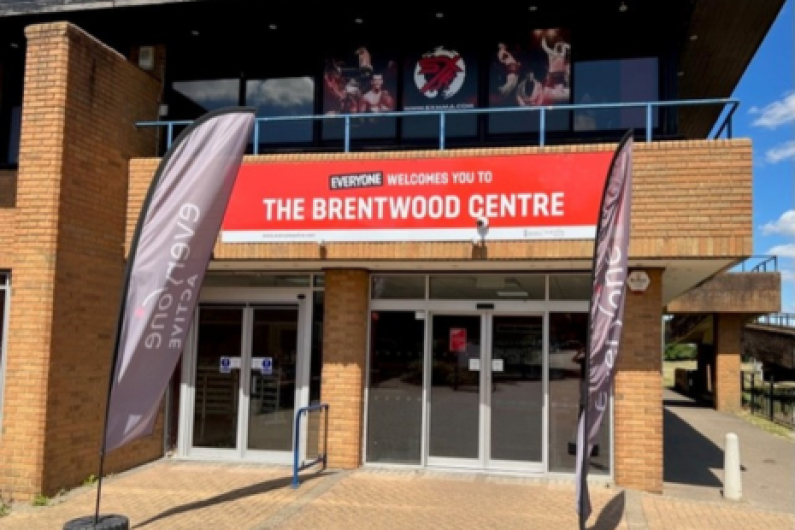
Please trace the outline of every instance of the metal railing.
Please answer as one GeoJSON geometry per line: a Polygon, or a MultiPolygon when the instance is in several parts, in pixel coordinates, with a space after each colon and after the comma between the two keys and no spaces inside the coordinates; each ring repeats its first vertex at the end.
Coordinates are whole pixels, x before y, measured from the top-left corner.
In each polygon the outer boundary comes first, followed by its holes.
{"type": "Polygon", "coordinates": [[[741,372],[741,390],[743,407],[749,409],[750,413],[764,417],[771,421],[795,429],[795,382],[784,382],[776,383],[771,375],[767,382],[763,380],[760,374],[752,372],[741,372]]]}
{"type": "Polygon", "coordinates": [[[778,272],[778,256],[774,255],[764,255],[762,256],[751,256],[733,268],[730,272],[778,272]]]}
{"type": "Polygon", "coordinates": [[[769,326],[788,328],[795,328],[795,313],[772,313],[757,317],[753,323],[769,326]]]}
{"type": "MultiPolygon", "coordinates": [[[[539,146],[545,146],[547,139],[547,115],[560,112],[617,109],[645,109],[645,142],[652,142],[654,134],[654,110],[661,108],[674,108],[696,106],[722,106],[726,114],[712,138],[719,138],[725,131],[727,139],[732,137],[732,118],[739,105],[739,99],[712,99],[638,102],[587,104],[575,104],[529,107],[491,108],[408,111],[398,111],[381,113],[287,116],[257,117],[253,135],[253,154],[259,154],[261,125],[267,123],[313,121],[344,121],[344,133],[343,140],[344,152],[351,152],[351,124],[354,120],[380,118],[391,118],[398,119],[410,117],[433,116],[438,117],[439,129],[438,146],[440,150],[444,150],[446,145],[446,122],[448,116],[512,113],[539,113],[539,146]]],[[[175,127],[188,126],[192,120],[179,121],[143,121],[135,124],[139,127],[166,127],[166,147],[170,148],[174,140],[175,127]]]]}
{"type": "Polygon", "coordinates": [[[295,429],[293,453],[294,460],[293,465],[293,471],[292,488],[298,488],[299,484],[299,472],[322,462],[322,470],[326,470],[327,462],[328,422],[328,413],[329,405],[324,403],[299,408],[296,412],[295,417],[295,429]],[[301,418],[311,412],[320,410],[324,410],[323,449],[315,458],[308,461],[304,461],[299,464],[300,442],[300,434],[301,418]]]}

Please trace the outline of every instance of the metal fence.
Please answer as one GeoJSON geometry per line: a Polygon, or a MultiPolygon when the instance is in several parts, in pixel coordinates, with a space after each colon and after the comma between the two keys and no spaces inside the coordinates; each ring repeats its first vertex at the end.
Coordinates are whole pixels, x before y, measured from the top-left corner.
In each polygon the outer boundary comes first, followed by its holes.
{"type": "Polygon", "coordinates": [[[768,377],[768,381],[763,381],[761,375],[755,372],[741,372],[741,390],[743,407],[747,409],[753,414],[764,417],[769,420],[795,429],[795,382],[775,382],[773,377],[768,377]]]}
{"type": "MultiPolygon", "coordinates": [[[[612,109],[645,109],[645,122],[644,129],[646,142],[653,142],[654,135],[655,110],[662,108],[703,107],[720,106],[722,117],[715,126],[713,138],[718,138],[725,133],[727,139],[732,137],[732,123],[733,115],[740,104],[738,99],[709,99],[639,102],[587,104],[576,104],[528,107],[459,109],[411,111],[401,111],[377,113],[291,116],[270,116],[257,118],[253,133],[253,154],[259,154],[260,142],[260,129],[263,124],[279,122],[326,121],[344,121],[343,150],[350,153],[351,147],[351,125],[358,120],[372,120],[376,118],[385,118],[400,119],[409,117],[428,116],[437,118],[439,127],[438,148],[444,151],[447,139],[446,126],[448,117],[459,115],[471,115],[509,113],[531,113],[539,115],[538,146],[544,146],[547,141],[547,116],[554,113],[593,111],[612,109]]],[[[193,122],[189,120],[177,121],[144,121],[136,123],[138,127],[165,128],[166,147],[170,148],[175,139],[174,133],[193,122]]]]}
{"type": "Polygon", "coordinates": [[[795,328],[795,313],[772,313],[757,317],[753,323],[769,326],[788,328],[795,328]]]}
{"type": "Polygon", "coordinates": [[[326,402],[297,409],[295,414],[293,460],[293,472],[292,487],[297,489],[300,484],[299,472],[318,464],[322,465],[321,470],[325,470],[327,466],[328,427],[329,406],[326,402]],[[301,446],[301,419],[307,417],[306,444],[306,460],[300,461],[301,446]]]}

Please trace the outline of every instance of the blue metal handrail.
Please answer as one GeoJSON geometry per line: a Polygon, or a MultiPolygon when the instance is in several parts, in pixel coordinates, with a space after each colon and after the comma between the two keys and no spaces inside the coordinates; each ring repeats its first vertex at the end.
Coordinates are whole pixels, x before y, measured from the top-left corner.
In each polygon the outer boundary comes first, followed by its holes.
{"type": "Polygon", "coordinates": [[[778,256],[774,255],[761,255],[759,256],[751,256],[747,258],[741,263],[733,268],[730,272],[778,272],[778,256]],[[752,262],[757,262],[753,265],[752,267],[752,262]]]}
{"type": "Polygon", "coordinates": [[[293,455],[294,459],[293,466],[293,473],[292,486],[295,490],[300,485],[298,477],[299,472],[322,462],[322,469],[325,470],[327,465],[327,447],[329,414],[328,413],[329,405],[324,403],[299,408],[296,412],[295,417],[295,427],[293,455]],[[310,461],[306,461],[299,465],[300,437],[300,423],[301,417],[310,412],[325,409],[324,420],[325,422],[324,427],[323,450],[316,458],[310,461]]]}
{"type": "MultiPolygon", "coordinates": [[[[425,116],[437,116],[439,120],[439,150],[445,150],[447,116],[501,113],[536,112],[540,113],[539,138],[539,145],[544,146],[546,142],[546,113],[558,112],[613,109],[646,108],[645,134],[646,142],[653,142],[653,112],[654,108],[693,106],[729,105],[729,110],[713,138],[718,138],[725,130],[728,138],[732,138],[732,118],[739,104],[739,99],[704,99],[700,100],[686,100],[639,102],[585,104],[576,104],[530,107],[460,109],[412,111],[399,111],[376,113],[321,115],[283,116],[258,117],[253,134],[253,143],[254,155],[259,154],[259,127],[264,123],[325,120],[344,120],[344,152],[350,152],[351,136],[351,120],[379,118],[399,118],[425,116]]],[[[139,127],[167,127],[166,145],[170,148],[174,140],[174,127],[190,125],[191,120],[179,121],[143,121],[135,124],[139,127]]]]}
{"type": "Polygon", "coordinates": [[[773,313],[760,316],[755,319],[754,323],[768,326],[788,328],[795,328],[795,313],[788,313],[783,312],[779,313],[773,313]]]}

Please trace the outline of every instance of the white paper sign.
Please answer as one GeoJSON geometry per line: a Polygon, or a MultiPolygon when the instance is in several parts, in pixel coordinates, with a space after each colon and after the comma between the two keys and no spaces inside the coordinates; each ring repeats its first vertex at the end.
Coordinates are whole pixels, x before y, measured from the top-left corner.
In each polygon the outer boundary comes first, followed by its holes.
{"type": "Polygon", "coordinates": [[[504,370],[504,360],[502,359],[493,359],[492,362],[492,371],[495,372],[503,372],[504,370]]]}
{"type": "Polygon", "coordinates": [[[476,358],[470,358],[469,361],[469,367],[470,371],[479,371],[480,369],[480,359],[476,358]]]}

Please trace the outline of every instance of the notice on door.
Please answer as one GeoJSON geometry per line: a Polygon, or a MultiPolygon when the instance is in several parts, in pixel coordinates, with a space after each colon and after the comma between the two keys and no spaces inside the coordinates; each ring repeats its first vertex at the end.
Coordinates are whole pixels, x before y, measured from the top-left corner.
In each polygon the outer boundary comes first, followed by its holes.
{"type": "Polygon", "coordinates": [[[462,353],[466,351],[467,343],[467,330],[464,328],[450,328],[449,349],[451,353],[462,353]]]}

